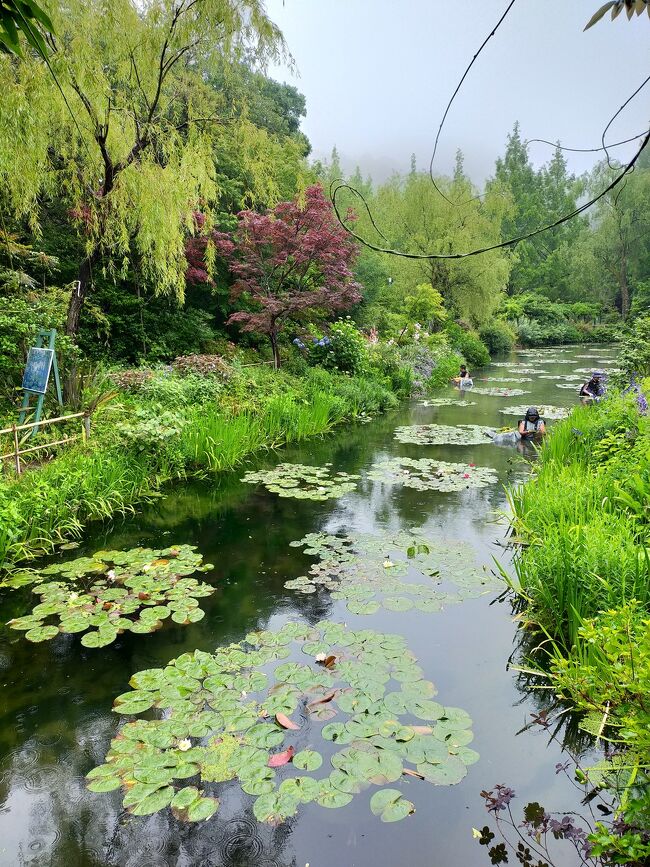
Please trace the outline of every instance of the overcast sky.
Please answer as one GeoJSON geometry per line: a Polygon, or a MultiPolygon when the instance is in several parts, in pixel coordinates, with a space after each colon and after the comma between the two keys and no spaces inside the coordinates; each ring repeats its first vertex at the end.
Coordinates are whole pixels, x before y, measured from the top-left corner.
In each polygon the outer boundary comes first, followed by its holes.
{"type": "MultiPolygon", "coordinates": [[[[298,77],[283,67],[272,67],[271,76],[295,84],[307,97],[308,115],[302,127],[311,140],[315,156],[327,155],[336,144],[347,169],[358,163],[380,181],[394,170],[408,171],[411,153],[416,152],[419,169],[428,167],[436,131],[446,104],[465,67],[508,4],[502,0],[267,0],[268,11],[283,31],[297,66],[298,77]]],[[[650,18],[645,15],[628,22],[623,12],[613,23],[607,18],[584,34],[581,29],[602,0],[519,0],[473,68],[453,106],[443,131],[435,168],[441,172],[450,172],[457,147],[465,151],[467,172],[479,183],[490,174],[515,120],[520,121],[524,138],[560,139],[563,145],[578,147],[599,146],[603,127],[622,103],[650,71],[650,18]]],[[[608,139],[614,142],[642,131],[650,118],[650,84],[611,128],[608,139]]],[[[594,155],[567,155],[572,170],[579,173],[594,164],[594,155]]],[[[551,151],[543,145],[530,145],[533,162],[543,164],[551,151]]],[[[614,151],[622,157],[630,152],[629,146],[614,151]]]]}

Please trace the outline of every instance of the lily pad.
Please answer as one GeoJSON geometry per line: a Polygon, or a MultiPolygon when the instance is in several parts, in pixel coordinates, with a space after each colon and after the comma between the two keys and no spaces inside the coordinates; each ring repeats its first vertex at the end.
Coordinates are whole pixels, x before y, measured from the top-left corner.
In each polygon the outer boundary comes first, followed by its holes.
{"type": "Polygon", "coordinates": [[[374,794],[371,799],[370,804],[372,813],[380,818],[382,822],[392,822],[402,820],[415,811],[414,805],[409,801],[403,798],[400,792],[395,789],[384,789],[374,794]]]}
{"type": "Polygon", "coordinates": [[[303,750],[295,755],[293,759],[293,766],[301,770],[314,771],[321,767],[323,761],[322,757],[318,752],[311,750],[303,750]]]}
{"type": "MultiPolygon", "coordinates": [[[[313,533],[291,546],[305,546],[307,553],[320,558],[300,580],[299,588],[309,583],[321,590],[329,590],[334,598],[344,600],[350,613],[371,615],[377,613],[381,605],[391,610],[439,611],[447,604],[460,601],[459,592],[480,594],[502,589],[500,580],[477,567],[470,549],[464,543],[437,539],[423,535],[418,527],[410,531],[376,536],[363,534],[351,536],[335,536],[323,533],[313,533]],[[442,581],[454,585],[455,595],[437,588],[442,581]]],[[[284,585],[290,589],[295,585],[292,579],[284,585]]],[[[322,652],[329,652],[329,645],[322,652]]]]}
{"type": "Polygon", "coordinates": [[[341,472],[332,473],[329,467],[318,467],[299,464],[282,463],[270,470],[246,473],[242,481],[252,484],[262,484],[270,491],[276,493],[281,497],[322,501],[340,496],[355,489],[360,476],[341,472]]]}
{"type": "MultiPolygon", "coordinates": [[[[192,546],[185,545],[159,550],[136,548],[126,551],[99,551],[91,558],[83,557],[76,560],[52,564],[39,572],[30,573],[33,591],[41,599],[28,617],[14,619],[7,624],[13,629],[25,629],[27,640],[38,642],[55,638],[60,633],[83,633],[80,643],[89,648],[101,648],[114,642],[120,633],[128,630],[140,634],[150,633],[162,626],[162,620],[171,616],[177,622],[185,624],[199,621],[205,613],[198,607],[198,598],[213,594],[214,588],[187,576],[197,571],[205,571],[213,567],[201,564],[201,558],[192,546]],[[51,581],[45,579],[56,575],[61,580],[51,581]]],[[[23,580],[12,583],[11,577],[3,584],[10,587],[25,586],[23,580]]]]}
{"type": "Polygon", "coordinates": [[[455,426],[438,424],[422,424],[424,425],[401,426],[395,429],[395,439],[402,443],[426,445],[452,444],[459,445],[471,445],[486,444],[490,442],[489,435],[490,428],[478,425],[459,425],[455,426]]]}
{"type": "MultiPolygon", "coordinates": [[[[563,419],[569,416],[569,410],[564,408],[550,405],[538,405],[537,408],[540,415],[543,419],[563,419]]],[[[522,405],[520,406],[511,406],[499,409],[499,412],[505,415],[517,416],[523,418],[526,414],[528,407],[522,405]]]]}
{"type": "Polygon", "coordinates": [[[498,478],[497,471],[489,467],[452,463],[425,458],[415,459],[404,457],[395,457],[375,463],[368,473],[368,478],[390,484],[399,484],[419,490],[458,491],[471,488],[481,488],[497,482],[498,478]]]}
{"type": "MultiPolygon", "coordinates": [[[[487,396],[502,397],[517,397],[525,394],[529,394],[530,392],[526,390],[516,388],[498,387],[482,387],[476,386],[471,390],[475,393],[487,396]]],[[[533,373],[537,371],[529,371],[533,373]]]]}
{"type": "MultiPolygon", "coordinates": [[[[123,715],[147,714],[147,718],[124,723],[112,743],[105,762],[87,774],[88,788],[97,794],[123,788],[123,806],[135,815],[148,815],[170,807],[182,822],[210,820],[220,805],[213,788],[238,782],[243,792],[255,796],[254,813],[258,820],[275,824],[295,815],[301,804],[315,802],[327,808],[343,807],[357,794],[372,786],[382,787],[400,780],[404,771],[423,766],[432,784],[454,783],[478,755],[467,747],[472,738],[470,718],[461,709],[444,707],[429,699],[435,694],[402,637],[366,630],[352,631],[339,624],[324,621],[308,627],[288,622],[277,632],[250,633],[244,641],[212,652],[185,653],[161,669],[147,669],[132,676],[133,689],[116,697],[115,710],[123,715]],[[264,705],[273,697],[289,694],[310,714],[309,726],[287,727],[288,716],[270,720],[264,705]],[[312,745],[320,737],[334,744],[331,775],[324,780],[310,776],[322,765],[322,756],[312,745]],[[342,722],[324,724],[318,708],[340,713],[342,722]],[[284,662],[287,653],[306,649],[307,663],[284,662]],[[412,725],[413,715],[436,725],[412,725]],[[386,695],[387,683],[400,684],[386,695]],[[254,694],[242,687],[254,685],[254,694]]],[[[400,803],[387,798],[381,812],[385,822],[414,810],[409,802],[400,803]]]]}

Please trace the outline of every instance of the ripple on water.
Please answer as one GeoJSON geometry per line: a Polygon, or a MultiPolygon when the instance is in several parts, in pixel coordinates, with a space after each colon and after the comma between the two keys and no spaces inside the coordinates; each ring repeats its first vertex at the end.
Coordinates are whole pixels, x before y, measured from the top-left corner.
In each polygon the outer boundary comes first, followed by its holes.
{"type": "Polygon", "coordinates": [[[258,860],[263,852],[263,843],[258,833],[258,824],[244,817],[229,820],[224,826],[220,841],[220,846],[223,858],[224,864],[234,867],[251,863],[259,864],[258,860]],[[254,863],[251,859],[255,859],[254,863]]]}
{"type": "Polygon", "coordinates": [[[51,764],[44,764],[33,769],[28,770],[23,776],[21,783],[24,790],[30,793],[35,794],[57,790],[62,790],[65,779],[65,774],[57,765],[51,764]]]}

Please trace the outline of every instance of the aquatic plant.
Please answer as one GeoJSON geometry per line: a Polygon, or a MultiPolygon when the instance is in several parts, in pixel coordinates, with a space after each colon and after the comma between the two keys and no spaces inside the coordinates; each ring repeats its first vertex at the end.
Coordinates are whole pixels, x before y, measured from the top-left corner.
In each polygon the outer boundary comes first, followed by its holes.
{"type": "Polygon", "coordinates": [[[421,424],[423,425],[401,426],[395,429],[395,438],[398,442],[425,445],[451,444],[462,445],[470,445],[485,444],[489,442],[489,434],[490,428],[477,425],[459,425],[455,426],[438,424],[421,424]]]}
{"type": "Polygon", "coordinates": [[[567,390],[579,390],[580,386],[580,381],[575,381],[571,382],[559,382],[555,383],[556,387],[567,390]]]}
{"type": "Polygon", "coordinates": [[[525,367],[516,363],[508,365],[508,369],[513,373],[521,374],[524,376],[529,376],[532,374],[548,373],[548,370],[540,370],[536,367],[525,367]]]}
{"type": "Polygon", "coordinates": [[[568,381],[581,382],[583,378],[580,374],[545,374],[540,376],[540,379],[544,379],[562,381],[568,381]]]}
{"type": "Polygon", "coordinates": [[[105,647],[125,631],[141,634],[153,632],[168,618],[181,625],[198,622],[204,615],[197,600],[212,594],[216,588],[188,576],[197,571],[206,571],[214,568],[209,564],[202,565],[200,556],[192,546],[183,545],[159,550],[137,548],[126,551],[98,551],[92,556],[50,565],[39,572],[18,573],[6,579],[1,586],[16,587],[34,583],[33,592],[39,595],[40,601],[28,615],[10,620],[8,624],[12,629],[23,630],[28,641],[39,642],[55,638],[61,633],[84,633],[80,643],[89,648],[105,647]],[[50,576],[59,576],[64,580],[46,581],[50,576]]]}
{"type": "Polygon", "coordinates": [[[534,381],[529,377],[483,377],[479,380],[482,382],[511,383],[519,384],[521,383],[530,382],[534,381]]]}
{"type": "MultiPolygon", "coordinates": [[[[105,762],[87,774],[88,789],[100,793],[122,789],[124,808],[138,817],[170,808],[181,821],[208,820],[219,808],[219,786],[237,779],[243,791],[256,797],[252,811],[260,822],[278,823],[296,814],[301,804],[312,802],[331,809],[350,804],[354,795],[373,785],[382,787],[405,779],[437,785],[453,785],[464,778],[468,766],[480,758],[468,745],[472,740],[471,720],[465,711],[432,701],[437,689],[424,676],[403,637],[365,630],[357,632],[324,620],[314,626],[288,622],[279,632],[251,632],[244,641],[207,653],[199,650],[181,655],[165,667],[137,672],[130,680],[131,690],[115,698],[114,712],[124,716],[147,714],[149,718],[125,723],[112,741],[105,762]],[[330,770],[315,778],[324,761],[321,751],[328,750],[330,770]],[[303,652],[308,662],[286,661],[295,649],[303,652]],[[320,735],[320,750],[312,748],[320,735]]],[[[371,800],[371,810],[385,822],[401,820],[415,810],[397,789],[384,789],[371,800]]]]}
{"type": "MultiPolygon", "coordinates": [[[[538,405],[537,408],[541,417],[545,419],[565,419],[569,414],[569,410],[564,408],[551,405],[538,405]]],[[[499,412],[506,415],[515,415],[523,418],[526,414],[528,407],[524,405],[501,408],[499,412]]]]}
{"type": "Polygon", "coordinates": [[[498,478],[497,471],[490,467],[478,467],[472,464],[451,463],[424,458],[419,460],[402,457],[398,457],[376,462],[367,473],[367,477],[373,480],[393,484],[399,484],[419,490],[457,491],[465,489],[485,487],[496,482],[498,478]]]}
{"type": "Polygon", "coordinates": [[[356,488],[356,483],[360,476],[343,472],[331,473],[329,462],[323,468],[298,464],[282,463],[272,469],[246,473],[241,481],[252,484],[263,484],[268,490],[285,498],[306,499],[322,501],[340,496],[356,488]]]}
{"type": "Polygon", "coordinates": [[[418,401],[418,405],[426,407],[449,406],[471,406],[476,405],[475,401],[466,400],[455,398],[434,398],[430,399],[418,401]]]}
{"type": "Polygon", "coordinates": [[[488,396],[505,397],[517,397],[531,393],[526,390],[518,389],[517,388],[479,387],[476,386],[471,390],[475,393],[488,396]]]}
{"type": "Polygon", "coordinates": [[[320,558],[311,568],[308,575],[287,581],[284,586],[304,594],[312,594],[324,589],[331,592],[333,598],[344,600],[349,611],[354,614],[371,615],[383,608],[393,611],[416,610],[426,612],[441,611],[444,605],[479,596],[502,588],[502,582],[483,569],[477,569],[473,552],[461,542],[434,540],[418,529],[383,535],[357,534],[353,536],[335,536],[324,533],[310,533],[301,540],[291,543],[292,547],[305,547],[305,553],[320,558]]]}

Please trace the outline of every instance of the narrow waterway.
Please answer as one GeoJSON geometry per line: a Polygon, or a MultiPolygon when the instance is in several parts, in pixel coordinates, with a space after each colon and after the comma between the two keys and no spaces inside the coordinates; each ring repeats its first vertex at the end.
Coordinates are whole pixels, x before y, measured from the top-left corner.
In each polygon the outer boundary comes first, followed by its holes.
{"type": "MultiPolygon", "coordinates": [[[[202,579],[217,585],[215,594],[200,601],[207,614],[200,622],[183,627],[170,622],[152,635],[123,634],[113,645],[97,650],[83,648],[77,635],[62,635],[52,641],[30,645],[19,632],[0,626],[0,865],[47,867],[360,867],[464,867],[490,863],[472,835],[472,827],[481,828],[488,818],[479,792],[501,782],[515,789],[518,806],[535,799],[551,810],[564,811],[576,807],[576,790],[554,767],[561,759],[560,747],[535,729],[516,735],[543,705],[540,693],[526,694],[506,666],[517,637],[509,602],[495,602],[496,592],[466,600],[437,612],[384,610],[368,616],[354,614],[325,590],[306,596],[284,587],[286,581],[305,574],[314,559],[289,544],[313,532],[379,535],[417,527],[433,539],[461,541],[489,569],[497,558],[507,568],[505,485],[525,480],[533,455],[486,441],[476,445],[427,445],[402,443],[393,438],[396,427],[420,424],[474,424],[500,428],[516,422],[518,416],[501,413],[506,407],[540,405],[570,409],[576,403],[582,370],[608,367],[615,353],[611,348],[577,347],[517,354],[479,372],[473,391],[462,396],[449,387],[433,397],[458,398],[458,404],[431,406],[417,399],[386,415],[275,454],[261,456],[237,472],[204,481],[179,484],[133,516],[89,530],[80,549],[61,555],[70,558],[105,549],[192,544],[215,568],[202,579]],[[84,774],[102,762],[121,721],[111,710],[114,697],[125,692],[135,671],[164,665],[182,653],[241,641],[252,629],[277,629],[289,620],[315,623],[322,619],[404,636],[428,679],[435,683],[441,704],[465,709],[471,716],[478,761],[457,786],[434,786],[408,777],[396,784],[414,804],[417,812],[396,824],[383,824],[368,809],[372,791],[363,791],[344,808],[328,810],[313,802],[301,806],[296,816],[275,827],[257,823],[251,808],[254,799],[234,784],[222,786],[220,810],[206,822],[184,825],[167,810],[141,819],[125,813],[119,790],[96,795],[85,790],[84,774]],[[415,489],[366,478],[371,465],[394,456],[437,459],[494,468],[499,480],[482,488],[448,492],[415,489]],[[285,498],[240,480],[246,470],[270,468],[280,461],[321,466],[362,476],[355,491],[323,502],[285,498]],[[526,393],[496,396],[478,390],[499,387],[526,393]]],[[[3,621],[28,612],[31,594],[29,589],[2,593],[3,621]]],[[[574,864],[569,848],[559,863],[574,864]]]]}

